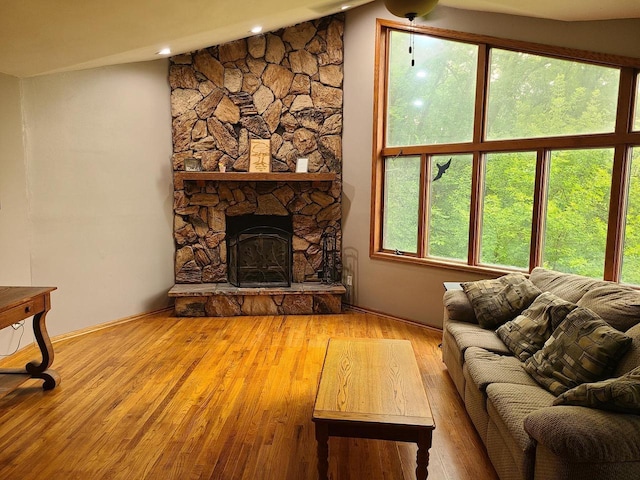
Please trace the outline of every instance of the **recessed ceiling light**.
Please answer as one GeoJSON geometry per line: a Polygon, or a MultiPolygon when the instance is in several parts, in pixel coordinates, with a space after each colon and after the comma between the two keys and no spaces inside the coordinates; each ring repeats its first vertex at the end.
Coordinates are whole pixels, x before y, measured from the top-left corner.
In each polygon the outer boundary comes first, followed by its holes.
{"type": "Polygon", "coordinates": [[[159,55],[167,55],[171,54],[171,52],[170,48],[167,47],[162,49],[158,52],[156,53],[159,55]]]}
{"type": "Polygon", "coordinates": [[[346,5],[342,5],[341,8],[342,11],[349,9],[351,6],[352,5],[344,4],[346,5]]]}
{"type": "Polygon", "coordinates": [[[251,29],[251,31],[252,33],[257,34],[261,32],[262,30],[262,26],[256,26],[251,29]]]}

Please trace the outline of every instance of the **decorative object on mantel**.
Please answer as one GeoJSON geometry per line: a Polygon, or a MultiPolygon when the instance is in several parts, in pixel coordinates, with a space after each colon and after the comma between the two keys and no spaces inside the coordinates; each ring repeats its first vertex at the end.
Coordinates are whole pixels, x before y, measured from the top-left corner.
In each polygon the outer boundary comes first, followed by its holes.
{"type": "Polygon", "coordinates": [[[406,18],[413,22],[416,17],[421,17],[431,12],[435,7],[439,0],[385,0],[384,2],[388,11],[394,15],[402,18],[406,18]]]}
{"type": "Polygon", "coordinates": [[[294,170],[298,173],[306,173],[308,170],[308,158],[298,158],[296,161],[296,170],[294,170]]]}
{"type": "Polygon", "coordinates": [[[202,170],[201,161],[200,159],[194,158],[188,158],[184,160],[184,163],[185,171],[189,171],[191,172],[196,171],[200,171],[202,170]]]}
{"type": "Polygon", "coordinates": [[[249,172],[256,172],[263,173],[270,172],[271,168],[271,159],[270,140],[266,139],[250,139],[250,157],[249,172]]]}

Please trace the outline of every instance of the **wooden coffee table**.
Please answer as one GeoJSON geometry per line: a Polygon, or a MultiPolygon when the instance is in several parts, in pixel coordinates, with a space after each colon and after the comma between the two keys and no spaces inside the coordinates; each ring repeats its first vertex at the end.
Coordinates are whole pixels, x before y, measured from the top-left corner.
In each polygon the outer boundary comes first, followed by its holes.
{"type": "Polygon", "coordinates": [[[318,458],[318,470],[320,479],[326,479],[328,472],[328,440],[329,436],[377,439],[418,443],[417,459],[416,478],[420,480],[427,478],[429,451],[435,426],[429,404],[411,344],[409,340],[339,339],[330,339],[322,370],[312,418],[315,424],[318,458]]]}

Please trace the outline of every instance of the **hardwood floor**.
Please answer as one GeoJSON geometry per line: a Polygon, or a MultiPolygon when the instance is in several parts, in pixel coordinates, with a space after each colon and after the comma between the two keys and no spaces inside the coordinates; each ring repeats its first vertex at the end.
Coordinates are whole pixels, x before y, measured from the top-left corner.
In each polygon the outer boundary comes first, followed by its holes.
{"type": "MultiPolygon", "coordinates": [[[[331,337],[400,338],[411,339],[436,423],[429,465],[429,480],[472,480],[497,479],[444,366],[439,349],[440,333],[423,327],[375,315],[350,312],[344,315],[213,318],[175,318],[167,314],[157,314],[77,337],[54,342],[55,356],[54,366],[63,380],[55,390],[43,392],[40,381],[33,381],[0,400],[0,477],[4,480],[51,479],[182,479],[316,479],[316,445],[311,415],[327,341],[331,337]]],[[[329,471],[331,479],[415,479],[416,444],[353,439],[330,438],[329,471]]],[[[21,366],[37,354],[35,348],[30,347],[1,362],[1,366],[21,366]]]]}

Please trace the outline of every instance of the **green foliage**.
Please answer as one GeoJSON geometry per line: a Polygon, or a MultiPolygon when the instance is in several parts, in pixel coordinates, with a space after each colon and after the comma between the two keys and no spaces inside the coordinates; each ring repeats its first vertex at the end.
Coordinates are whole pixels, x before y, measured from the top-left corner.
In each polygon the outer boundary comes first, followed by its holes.
{"type": "Polygon", "coordinates": [[[488,139],[507,139],[614,132],[620,71],[616,69],[511,51],[492,49],[488,109],[488,139]]]}
{"type": "Polygon", "coordinates": [[[451,157],[451,164],[441,178],[431,184],[430,193],[428,254],[431,256],[466,261],[468,253],[468,245],[472,167],[472,155],[454,155],[452,156],[436,156],[432,157],[431,180],[436,177],[438,170],[438,164],[445,164],[451,157]]]}
{"type": "Polygon", "coordinates": [[[510,152],[487,155],[485,166],[485,190],[484,194],[481,250],[481,262],[485,264],[520,267],[526,269],[529,265],[530,237],[532,218],[533,197],[535,180],[536,152],[510,152]]]}
{"type": "Polygon", "coordinates": [[[411,56],[407,53],[411,39],[408,33],[393,32],[391,36],[389,91],[387,134],[387,146],[436,144],[471,141],[473,132],[473,118],[478,48],[474,45],[432,38],[422,35],[414,35],[415,66],[411,67],[411,56]]]}
{"type": "Polygon", "coordinates": [[[543,265],[548,268],[565,272],[575,273],[596,278],[603,276],[607,229],[613,156],[613,149],[554,151],[551,160],[548,207],[543,256],[543,265]]]}

